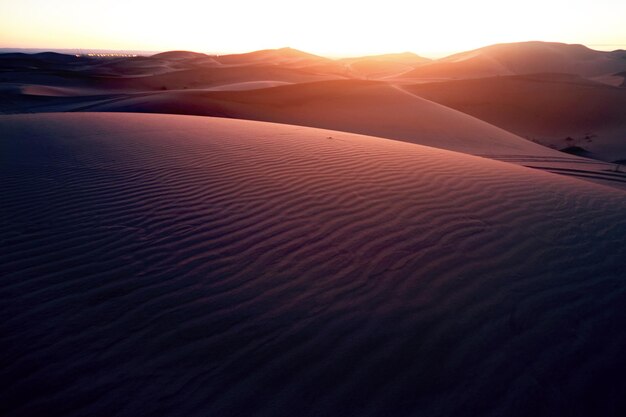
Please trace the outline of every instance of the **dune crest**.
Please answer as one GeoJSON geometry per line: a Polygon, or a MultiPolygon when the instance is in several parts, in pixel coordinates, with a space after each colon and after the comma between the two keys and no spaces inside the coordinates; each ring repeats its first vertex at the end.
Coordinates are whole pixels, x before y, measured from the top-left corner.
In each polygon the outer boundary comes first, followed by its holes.
{"type": "Polygon", "coordinates": [[[195,416],[276,415],[389,415],[400,416],[505,415],[510,416],[617,415],[626,408],[623,392],[626,287],[623,276],[626,194],[606,187],[501,162],[402,142],[325,130],[247,121],[184,116],[86,113],[0,116],[3,148],[12,156],[1,163],[2,227],[0,291],[5,319],[0,324],[4,360],[0,377],[12,383],[0,393],[0,408],[5,416],[117,415],[158,414],[195,416]]]}
{"type": "Polygon", "coordinates": [[[564,73],[573,74],[589,77],[594,77],[616,73],[626,69],[626,51],[619,51],[609,52],[593,50],[582,45],[535,41],[527,42],[497,44],[453,55],[419,67],[400,76],[404,78],[476,78],[500,75],[519,75],[537,73],[564,73]]]}

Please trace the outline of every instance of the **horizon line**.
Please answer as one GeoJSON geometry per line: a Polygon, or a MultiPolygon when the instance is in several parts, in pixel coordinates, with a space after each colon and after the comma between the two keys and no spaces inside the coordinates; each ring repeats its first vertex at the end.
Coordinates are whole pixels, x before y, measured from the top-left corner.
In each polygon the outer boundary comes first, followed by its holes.
{"type": "Polygon", "coordinates": [[[199,53],[205,54],[210,56],[233,55],[250,53],[267,50],[291,49],[325,58],[334,59],[342,59],[367,56],[374,56],[394,54],[411,53],[421,57],[435,60],[451,56],[457,54],[481,49],[496,45],[509,44],[519,44],[535,42],[550,43],[556,43],[566,45],[581,45],[593,50],[604,52],[609,52],[626,49],[626,44],[612,43],[601,44],[601,43],[586,44],[582,43],[573,43],[549,41],[528,40],[530,41],[506,42],[502,42],[494,43],[478,47],[445,54],[437,54],[436,57],[423,55],[417,52],[409,50],[363,54],[322,54],[312,53],[305,50],[288,46],[240,51],[226,51],[222,52],[202,51],[190,49],[173,49],[153,50],[131,49],[101,48],[87,48],[55,47],[51,48],[41,47],[24,47],[0,46],[0,53],[20,53],[20,51],[39,51],[31,53],[57,52],[60,51],[73,52],[72,55],[78,54],[83,55],[90,52],[111,53],[115,52],[119,53],[134,54],[144,56],[149,56],[165,52],[180,51],[199,53]],[[617,49],[609,50],[598,50],[591,47],[617,47],[617,49]]]}

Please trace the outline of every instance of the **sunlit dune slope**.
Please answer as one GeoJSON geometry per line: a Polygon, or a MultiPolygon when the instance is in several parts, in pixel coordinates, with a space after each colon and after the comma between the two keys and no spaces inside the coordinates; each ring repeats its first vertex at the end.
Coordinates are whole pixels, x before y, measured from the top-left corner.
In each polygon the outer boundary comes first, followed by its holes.
{"type": "Polygon", "coordinates": [[[402,53],[367,56],[341,59],[341,62],[344,62],[355,76],[357,76],[374,79],[388,77],[409,71],[418,66],[422,65],[431,61],[431,60],[412,53],[402,53]]]}
{"type": "Polygon", "coordinates": [[[515,75],[550,72],[575,74],[587,77],[592,77],[616,73],[626,69],[626,51],[605,52],[593,50],[581,45],[544,42],[523,42],[517,43],[499,44],[453,55],[419,67],[414,70],[400,75],[405,78],[467,78],[486,77],[498,75],[515,75]]]}
{"type": "Polygon", "coordinates": [[[246,415],[481,416],[621,416],[626,411],[624,369],[626,365],[626,283],[624,279],[626,194],[613,189],[509,164],[412,144],[331,131],[246,121],[169,115],[111,114],[0,115],[2,153],[0,273],[2,367],[0,379],[11,382],[0,393],[0,411],[3,416],[135,415],[236,416],[246,415]]]}
{"type": "Polygon", "coordinates": [[[175,113],[218,116],[260,120],[340,130],[389,138],[475,154],[520,154],[551,155],[557,152],[531,142],[472,117],[413,95],[403,90],[381,82],[350,80],[340,80],[283,86],[274,88],[244,91],[224,91],[220,92],[184,91],[159,93],[103,102],[89,107],[89,111],[119,111],[175,113]]]}
{"type": "Polygon", "coordinates": [[[301,51],[287,47],[286,48],[262,50],[247,53],[223,55],[215,57],[219,62],[226,65],[241,65],[267,63],[299,66],[326,63],[330,62],[330,59],[301,51]]]}
{"type": "Polygon", "coordinates": [[[207,61],[215,61],[215,57],[210,56],[206,54],[188,51],[179,50],[181,51],[168,51],[155,54],[150,56],[150,58],[154,58],[166,60],[192,61],[206,62],[207,61]]]}
{"type": "Polygon", "coordinates": [[[341,59],[341,61],[350,63],[354,62],[363,61],[381,61],[401,63],[403,64],[415,66],[423,64],[432,61],[430,58],[423,57],[411,52],[403,52],[401,53],[394,53],[375,55],[355,57],[345,58],[341,59]]]}
{"type": "Polygon", "coordinates": [[[200,68],[169,72],[152,76],[132,78],[128,77],[98,80],[104,86],[110,89],[126,91],[165,90],[176,89],[191,89],[215,87],[225,84],[258,81],[297,82],[307,82],[328,79],[328,76],[304,70],[271,65],[269,66],[244,66],[228,67],[200,68]]]}
{"type": "Polygon", "coordinates": [[[522,136],[559,149],[577,147],[585,150],[597,157],[607,160],[626,160],[626,89],[613,87],[585,80],[579,77],[555,74],[540,74],[528,76],[515,76],[421,84],[402,87],[423,97],[469,114],[522,136]]]}
{"type": "Polygon", "coordinates": [[[274,55],[268,56],[266,60],[255,60],[237,65],[222,65],[217,59],[226,60],[226,57],[211,57],[207,55],[181,51],[173,51],[146,57],[138,57],[107,59],[94,59],[55,54],[52,60],[43,54],[30,55],[22,54],[0,54],[0,84],[39,85],[51,87],[84,88],[87,94],[97,91],[102,94],[114,92],[137,92],[176,89],[211,88],[226,84],[263,81],[282,82],[308,82],[322,80],[344,78],[350,75],[344,64],[325,59],[311,60],[293,58],[283,59],[274,55]]]}
{"type": "MultiPolygon", "coordinates": [[[[89,111],[160,113],[212,116],[257,120],[324,128],[366,134],[473,154],[575,176],[626,189],[626,174],[607,163],[569,155],[533,142],[456,110],[421,98],[400,87],[381,82],[352,80],[325,81],[252,90],[247,89],[260,86],[277,85],[271,81],[230,84],[214,87],[209,90],[184,90],[83,97],[48,97],[6,93],[8,109],[22,108],[32,112],[77,111],[89,111]],[[216,91],[223,89],[246,91],[216,91]]],[[[596,156],[582,152],[584,156],[596,156]]]]}
{"type": "MultiPolygon", "coordinates": [[[[544,113],[537,112],[525,97],[521,97],[520,118],[516,115],[517,108],[489,104],[497,116],[492,119],[470,109],[464,114],[451,108],[458,105],[444,102],[434,94],[433,99],[451,107],[445,107],[419,97],[422,93],[409,78],[398,81],[388,75],[423,62],[422,58],[414,54],[393,54],[344,60],[331,60],[288,48],[236,55],[212,56],[183,51],[173,51],[146,57],[99,59],[52,54],[20,55],[0,55],[0,61],[14,63],[0,73],[0,113],[86,111],[149,112],[214,116],[269,121],[346,131],[395,139],[499,159],[623,186],[626,179],[614,166],[556,152],[519,137],[515,133],[558,149],[567,149],[577,155],[610,161],[623,161],[622,114],[615,108],[623,108],[618,89],[602,89],[602,85],[567,75],[551,75],[547,81],[568,85],[574,93],[562,94],[557,88],[543,104],[552,103],[544,113]],[[565,104],[589,99],[593,109],[565,128],[566,119],[581,112],[565,104]],[[369,82],[362,78],[386,78],[384,82],[369,82]],[[503,123],[496,120],[509,110],[503,123]],[[609,94],[603,103],[598,94],[609,94]],[[482,121],[468,115],[479,115],[482,121]]],[[[481,96],[479,92],[464,98],[470,101],[481,96]]],[[[610,75],[611,83],[618,75],[610,75]]]]}

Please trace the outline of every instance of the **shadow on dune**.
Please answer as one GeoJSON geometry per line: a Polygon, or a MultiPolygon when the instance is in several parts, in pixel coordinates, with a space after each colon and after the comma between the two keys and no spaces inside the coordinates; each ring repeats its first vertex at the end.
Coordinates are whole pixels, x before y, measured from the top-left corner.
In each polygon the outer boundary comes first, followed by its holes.
{"type": "Polygon", "coordinates": [[[626,195],[609,188],[501,162],[407,143],[326,130],[238,120],[166,115],[85,113],[0,116],[3,149],[11,156],[0,163],[1,192],[0,293],[4,321],[0,321],[1,368],[0,412],[5,416],[159,415],[164,416],[417,416],[621,416],[625,414],[626,285],[624,279],[626,195]]]}

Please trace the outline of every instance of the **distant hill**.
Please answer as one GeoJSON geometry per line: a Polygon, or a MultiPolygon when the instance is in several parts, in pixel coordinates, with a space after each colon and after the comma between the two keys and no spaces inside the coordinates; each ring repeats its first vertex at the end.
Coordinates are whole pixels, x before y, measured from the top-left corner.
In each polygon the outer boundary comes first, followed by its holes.
{"type": "Polygon", "coordinates": [[[497,44],[474,50],[453,55],[419,67],[414,70],[402,75],[403,78],[468,78],[485,77],[499,75],[518,75],[536,73],[568,73],[588,77],[595,77],[615,73],[626,70],[626,52],[622,50],[609,52],[593,50],[583,45],[532,41],[517,43],[497,44]]]}
{"type": "Polygon", "coordinates": [[[380,61],[393,62],[405,64],[410,65],[420,65],[425,63],[432,62],[432,60],[421,56],[411,52],[404,52],[402,53],[395,53],[376,55],[364,56],[358,57],[342,58],[341,61],[350,63],[362,61],[380,61]]]}
{"type": "Polygon", "coordinates": [[[168,52],[163,52],[151,55],[152,58],[167,59],[175,59],[179,60],[184,59],[202,59],[211,58],[208,54],[194,52],[188,51],[166,51],[168,52]]]}
{"type": "Polygon", "coordinates": [[[348,58],[341,59],[340,61],[346,64],[355,75],[365,77],[377,78],[400,74],[409,71],[418,66],[431,62],[431,60],[410,52],[398,53],[368,56],[348,58]]]}
{"type": "Polygon", "coordinates": [[[271,62],[277,64],[293,63],[306,64],[320,63],[330,61],[330,59],[291,48],[287,47],[286,48],[261,50],[247,53],[238,54],[220,55],[216,58],[220,63],[229,65],[254,64],[265,62],[271,62]]]}

